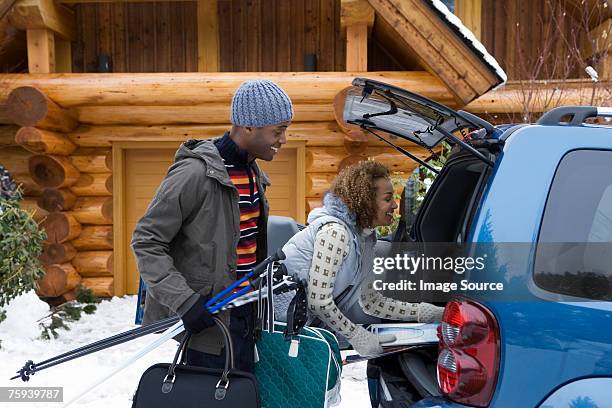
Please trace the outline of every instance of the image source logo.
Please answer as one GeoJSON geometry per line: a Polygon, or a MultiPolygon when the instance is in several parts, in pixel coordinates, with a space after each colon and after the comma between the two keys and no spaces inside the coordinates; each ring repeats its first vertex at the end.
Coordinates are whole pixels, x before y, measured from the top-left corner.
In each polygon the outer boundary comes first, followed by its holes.
{"type": "Polygon", "coordinates": [[[612,253],[612,243],[467,243],[460,246],[455,243],[390,243],[386,251],[378,251],[373,263],[372,287],[386,296],[410,302],[424,301],[445,302],[455,296],[475,296],[483,300],[516,301],[534,300],[534,296],[544,301],[554,300],[559,294],[591,300],[612,300],[612,273],[601,264],[602,253],[612,253]]]}

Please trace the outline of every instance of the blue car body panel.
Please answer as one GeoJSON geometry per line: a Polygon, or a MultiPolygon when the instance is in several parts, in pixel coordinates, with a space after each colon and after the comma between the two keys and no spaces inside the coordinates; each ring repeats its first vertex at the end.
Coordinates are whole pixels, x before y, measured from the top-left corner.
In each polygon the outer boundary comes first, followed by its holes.
{"type": "Polygon", "coordinates": [[[612,406],[612,378],[585,378],[587,379],[578,380],[565,385],[557,390],[543,401],[539,408],[555,408],[560,407],[575,408],[604,408],[612,406]]]}
{"type": "MultiPolygon", "coordinates": [[[[607,401],[609,408],[612,403],[612,302],[589,301],[550,293],[536,286],[533,280],[534,255],[547,198],[558,165],[567,153],[577,149],[612,150],[612,133],[610,128],[585,125],[576,127],[531,125],[516,130],[510,135],[497,159],[475,214],[468,237],[469,242],[490,243],[500,251],[506,251],[514,245],[524,252],[524,256],[501,257],[499,264],[492,262],[477,276],[469,276],[470,281],[501,281],[516,300],[497,301],[471,296],[475,300],[489,308],[496,318],[500,327],[501,349],[499,373],[495,392],[491,402],[492,407],[545,407],[569,406],[568,402],[580,397],[588,397],[595,401],[607,401]],[[607,377],[577,381],[583,377],[607,377]],[[588,392],[580,390],[588,385],[588,392]]],[[[464,407],[441,398],[427,398],[412,406],[420,408],[447,407],[464,407]]]]}

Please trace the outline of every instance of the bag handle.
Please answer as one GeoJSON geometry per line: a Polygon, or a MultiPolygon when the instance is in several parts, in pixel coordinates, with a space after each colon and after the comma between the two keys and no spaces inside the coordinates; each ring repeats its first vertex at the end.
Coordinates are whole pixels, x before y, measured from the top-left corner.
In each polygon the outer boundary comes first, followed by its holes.
{"type": "MultiPolygon", "coordinates": [[[[225,366],[221,377],[216,386],[215,397],[218,400],[222,400],[225,396],[229,383],[229,372],[235,368],[234,349],[232,338],[229,330],[220,318],[213,316],[214,321],[221,331],[223,336],[225,347],[225,366]]],[[[180,343],[177,351],[165,377],[162,384],[162,393],[168,393],[172,390],[176,377],[175,370],[180,357],[180,365],[184,364],[187,346],[192,334],[186,333],[180,343]]]]}
{"type": "Polygon", "coordinates": [[[266,270],[267,299],[267,314],[268,326],[267,328],[269,333],[274,333],[274,302],[273,279],[272,266],[273,265],[269,264],[266,270]]]}

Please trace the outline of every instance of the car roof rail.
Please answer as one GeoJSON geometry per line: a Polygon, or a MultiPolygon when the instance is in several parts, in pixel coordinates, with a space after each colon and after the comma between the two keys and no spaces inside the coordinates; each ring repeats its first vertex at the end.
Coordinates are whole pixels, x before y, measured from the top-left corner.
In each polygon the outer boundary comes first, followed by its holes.
{"type": "Polygon", "coordinates": [[[492,124],[485,120],[469,112],[462,110],[458,110],[457,113],[461,116],[470,121],[480,126],[486,130],[488,134],[492,134],[495,130],[495,128],[492,124]]]}
{"type": "Polygon", "coordinates": [[[561,107],[555,108],[545,113],[537,122],[537,124],[544,125],[553,125],[566,124],[572,126],[576,126],[580,125],[588,118],[600,116],[603,117],[612,117],[612,107],[575,106],[563,106],[561,107]],[[560,120],[567,117],[571,117],[568,122],[560,120]]]}

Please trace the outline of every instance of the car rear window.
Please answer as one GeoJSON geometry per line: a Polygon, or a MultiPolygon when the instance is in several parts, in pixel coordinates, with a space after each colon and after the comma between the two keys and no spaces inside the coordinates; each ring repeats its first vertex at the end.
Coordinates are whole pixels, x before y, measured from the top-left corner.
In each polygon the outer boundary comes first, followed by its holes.
{"type": "Polygon", "coordinates": [[[555,293],[597,300],[612,300],[612,151],[578,150],[565,155],[558,167],[547,200],[537,246],[534,273],[534,280],[539,287],[555,293]]]}

